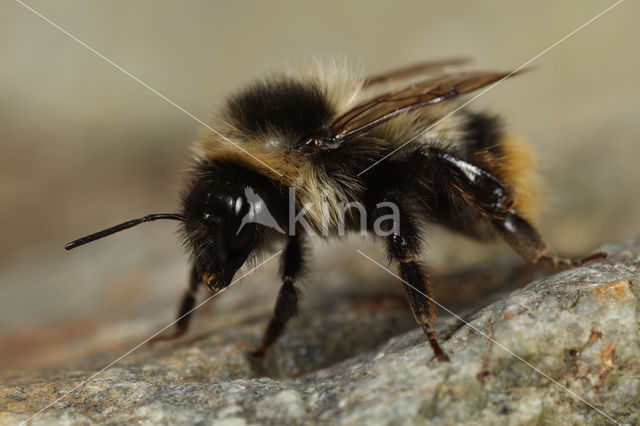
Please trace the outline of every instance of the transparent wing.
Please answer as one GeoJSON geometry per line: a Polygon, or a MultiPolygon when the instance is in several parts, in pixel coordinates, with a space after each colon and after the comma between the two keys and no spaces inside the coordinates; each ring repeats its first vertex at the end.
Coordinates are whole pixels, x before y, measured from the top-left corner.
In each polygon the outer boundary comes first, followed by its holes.
{"type": "Polygon", "coordinates": [[[466,58],[449,58],[447,59],[421,62],[382,73],[369,76],[364,79],[363,87],[367,88],[376,85],[396,81],[406,80],[413,77],[441,72],[447,67],[464,65],[470,63],[472,59],[466,58]]]}
{"type": "Polygon", "coordinates": [[[424,108],[460,96],[496,82],[506,77],[516,75],[522,72],[512,74],[505,72],[466,72],[464,73],[448,74],[416,83],[401,89],[388,92],[374,97],[359,104],[336,119],[323,130],[322,134],[313,136],[302,144],[314,149],[327,150],[337,148],[350,139],[401,114],[420,108],[424,108]]]}

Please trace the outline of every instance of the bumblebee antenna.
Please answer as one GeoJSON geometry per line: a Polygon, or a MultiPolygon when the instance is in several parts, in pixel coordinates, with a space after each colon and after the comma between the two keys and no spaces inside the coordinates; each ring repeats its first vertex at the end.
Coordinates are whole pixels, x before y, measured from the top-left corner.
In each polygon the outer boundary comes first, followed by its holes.
{"type": "Polygon", "coordinates": [[[84,245],[88,243],[127,229],[138,225],[142,223],[163,219],[168,219],[182,221],[186,221],[187,217],[181,214],[165,213],[159,214],[151,214],[140,218],[134,219],[128,221],[97,232],[70,242],[65,245],[65,249],[68,250],[84,245]]]}

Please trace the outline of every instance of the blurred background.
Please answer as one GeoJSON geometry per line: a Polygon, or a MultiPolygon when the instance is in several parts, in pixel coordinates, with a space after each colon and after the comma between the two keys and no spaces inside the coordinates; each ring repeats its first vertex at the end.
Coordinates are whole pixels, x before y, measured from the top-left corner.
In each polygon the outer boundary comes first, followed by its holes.
{"type": "MultiPolygon", "coordinates": [[[[4,1],[0,7],[0,228],[0,368],[59,362],[127,338],[143,338],[170,320],[186,281],[187,261],[174,235],[175,223],[145,225],[72,252],[62,250],[66,241],[143,214],[176,210],[189,149],[201,125],[16,2],[4,1]]],[[[266,73],[319,58],[348,57],[355,66],[372,73],[421,60],[463,56],[474,58],[475,69],[510,70],[519,66],[613,4],[613,0],[513,2],[509,1],[301,2],[108,1],[101,2],[29,0],[27,4],[205,122],[229,92],[266,73]]],[[[628,0],[533,62],[535,70],[498,86],[469,106],[501,113],[509,127],[527,139],[539,156],[539,168],[546,183],[546,203],[538,224],[544,236],[560,253],[579,256],[602,244],[640,231],[640,200],[638,196],[640,147],[640,87],[637,83],[640,4],[628,0]]],[[[322,272],[322,292],[349,285],[353,278],[386,280],[389,287],[398,288],[394,280],[352,250],[370,243],[359,240],[315,248],[314,269],[322,272]]],[[[503,245],[480,245],[434,230],[426,260],[441,272],[497,256],[515,256],[503,245]]],[[[247,297],[267,297],[270,305],[276,296],[275,261],[219,301],[229,309],[248,305],[247,297]]],[[[379,245],[363,249],[378,259],[383,259],[379,245]]]]}

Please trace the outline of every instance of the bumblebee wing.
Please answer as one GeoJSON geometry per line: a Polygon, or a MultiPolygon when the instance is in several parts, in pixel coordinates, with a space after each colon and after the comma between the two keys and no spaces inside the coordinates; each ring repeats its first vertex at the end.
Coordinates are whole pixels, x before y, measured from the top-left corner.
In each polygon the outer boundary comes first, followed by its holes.
{"type": "Polygon", "coordinates": [[[328,133],[321,137],[311,139],[307,144],[313,144],[313,148],[327,150],[337,148],[349,139],[385,122],[400,114],[445,101],[470,92],[498,81],[504,78],[519,73],[489,72],[468,72],[464,73],[450,74],[416,83],[405,88],[385,93],[359,104],[336,119],[328,126],[328,133]]]}
{"type": "Polygon", "coordinates": [[[363,87],[368,88],[375,85],[404,80],[421,75],[430,74],[440,72],[445,68],[451,66],[462,66],[472,61],[468,58],[451,58],[434,61],[426,61],[399,68],[383,73],[371,75],[366,77],[363,82],[363,87]]]}

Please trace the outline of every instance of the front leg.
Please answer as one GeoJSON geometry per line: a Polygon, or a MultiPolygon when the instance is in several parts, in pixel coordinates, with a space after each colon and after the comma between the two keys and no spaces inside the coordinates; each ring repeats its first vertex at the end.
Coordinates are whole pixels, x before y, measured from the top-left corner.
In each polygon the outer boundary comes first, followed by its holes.
{"type": "Polygon", "coordinates": [[[185,292],[182,299],[173,331],[159,335],[151,339],[148,343],[150,345],[156,342],[176,339],[184,335],[188,330],[192,317],[196,300],[197,290],[205,284],[211,293],[209,300],[230,285],[230,280],[219,280],[215,275],[209,274],[202,274],[195,261],[191,268],[189,286],[185,292]]]}
{"type": "Polygon", "coordinates": [[[173,332],[158,335],[149,341],[149,345],[158,341],[173,340],[179,338],[187,332],[193,312],[192,311],[195,305],[197,289],[202,285],[203,281],[198,272],[195,263],[191,269],[189,285],[183,296],[178,313],[177,320],[173,332]]]}
{"type": "Polygon", "coordinates": [[[281,271],[283,284],[279,292],[273,315],[264,334],[261,344],[257,349],[248,353],[251,359],[259,360],[263,359],[269,349],[278,339],[283,333],[287,322],[297,313],[299,296],[295,286],[295,280],[299,273],[303,265],[303,247],[299,236],[291,236],[285,249],[282,259],[281,271]]]}

